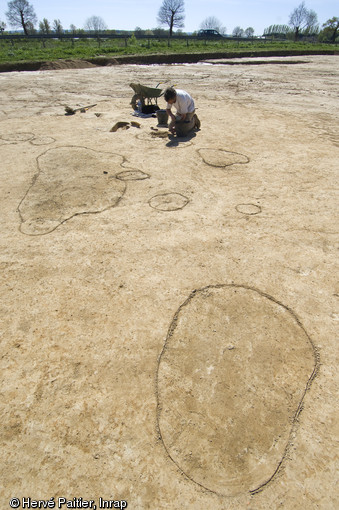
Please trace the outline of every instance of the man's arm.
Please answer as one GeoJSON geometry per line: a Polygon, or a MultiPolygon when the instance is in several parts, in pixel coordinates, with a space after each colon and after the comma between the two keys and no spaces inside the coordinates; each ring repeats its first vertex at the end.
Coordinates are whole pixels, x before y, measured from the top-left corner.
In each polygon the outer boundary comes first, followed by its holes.
{"type": "Polygon", "coordinates": [[[173,121],[174,121],[176,117],[174,117],[176,116],[172,113],[171,108],[166,108],[166,111],[169,117],[171,117],[173,121]]]}

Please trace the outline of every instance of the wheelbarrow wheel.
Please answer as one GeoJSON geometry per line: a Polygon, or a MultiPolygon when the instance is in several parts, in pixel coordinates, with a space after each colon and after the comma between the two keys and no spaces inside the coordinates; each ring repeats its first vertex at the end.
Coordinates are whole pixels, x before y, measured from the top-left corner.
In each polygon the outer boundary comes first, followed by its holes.
{"type": "Polygon", "coordinates": [[[130,103],[132,107],[135,111],[139,109],[138,106],[139,100],[141,104],[141,107],[144,107],[145,103],[145,101],[143,97],[139,94],[134,94],[132,98],[130,103]]]}

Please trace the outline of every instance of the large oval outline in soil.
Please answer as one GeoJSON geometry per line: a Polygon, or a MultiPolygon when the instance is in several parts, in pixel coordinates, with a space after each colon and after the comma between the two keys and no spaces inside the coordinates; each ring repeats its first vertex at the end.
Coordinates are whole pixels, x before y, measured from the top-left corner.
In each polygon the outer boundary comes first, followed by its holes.
{"type": "MultiPolygon", "coordinates": [[[[180,472],[203,489],[221,496],[233,496],[247,492],[254,494],[261,491],[274,479],[281,467],[290,447],[291,439],[296,429],[298,417],[303,407],[303,399],[319,369],[319,355],[315,346],[295,313],[289,308],[271,296],[257,289],[245,285],[221,284],[209,286],[193,291],[176,312],[170,325],[162,351],[159,356],[156,376],[157,420],[157,433],[164,446],[167,455],[176,465],[180,472]],[[205,300],[220,291],[232,292],[245,295],[249,292],[250,298],[266,304],[268,308],[281,315],[283,324],[288,334],[292,326],[305,344],[302,348],[307,354],[308,361],[300,360],[304,363],[303,372],[308,374],[301,386],[297,387],[292,405],[297,404],[289,413],[288,420],[280,445],[280,450],[275,452],[275,460],[270,473],[250,481],[246,487],[247,474],[240,482],[232,475],[227,480],[223,473],[218,483],[210,483],[214,468],[219,474],[217,462],[209,464],[205,459],[198,456],[193,449],[201,447],[200,453],[209,447],[209,438],[218,433],[212,422],[206,419],[198,405],[191,407],[186,417],[180,404],[175,408],[176,400],[188,401],[196,389],[189,386],[198,369],[193,373],[191,368],[181,377],[177,377],[171,381],[171,370],[176,377],[180,374],[171,368],[171,362],[174,358],[170,351],[170,344],[178,329],[187,332],[187,336],[191,335],[192,327],[189,308],[194,309],[196,299],[205,300]],[[176,397],[172,387],[176,384],[184,388],[183,397],[176,397]],[[190,469],[190,465],[197,466],[196,470],[190,469]],[[164,402],[169,396],[169,403],[164,402]]],[[[204,365],[205,361],[207,372],[213,373],[214,368],[207,356],[197,348],[188,359],[186,367],[195,362],[194,352],[198,352],[204,365]]],[[[174,349],[177,353],[178,367],[185,358],[185,337],[174,342],[174,349]]],[[[226,342],[223,349],[228,353],[237,353],[237,346],[226,342]]],[[[204,331],[205,323],[197,327],[198,332],[204,331]]],[[[274,448],[274,441],[267,454],[274,448]]],[[[298,362],[298,351],[294,355],[298,362]]],[[[236,302],[236,309],[240,308],[236,302]]],[[[210,326],[213,327],[213,319],[210,326]]],[[[299,377],[299,369],[296,376],[299,377]]]]}

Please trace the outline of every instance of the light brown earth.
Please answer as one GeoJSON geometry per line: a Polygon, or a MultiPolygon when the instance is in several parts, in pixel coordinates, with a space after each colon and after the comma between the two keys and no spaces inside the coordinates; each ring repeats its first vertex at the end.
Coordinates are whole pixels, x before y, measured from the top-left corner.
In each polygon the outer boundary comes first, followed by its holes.
{"type": "Polygon", "coordinates": [[[338,260],[339,56],[296,57],[232,61],[233,65],[207,63],[194,65],[128,66],[0,74],[1,239],[1,426],[0,507],[6,510],[12,497],[40,500],[63,497],[71,501],[67,508],[81,508],[73,498],[88,500],[127,500],[129,509],[288,509],[338,509],[338,332],[339,310],[338,260]],[[195,100],[202,128],[187,140],[170,139],[154,118],[143,119],[132,117],[130,82],[165,87],[168,83],[189,91],[195,100]],[[83,113],[65,116],[65,106],[74,108],[97,104],[83,113]],[[128,123],[114,132],[110,131],[118,122],[128,123]]]}

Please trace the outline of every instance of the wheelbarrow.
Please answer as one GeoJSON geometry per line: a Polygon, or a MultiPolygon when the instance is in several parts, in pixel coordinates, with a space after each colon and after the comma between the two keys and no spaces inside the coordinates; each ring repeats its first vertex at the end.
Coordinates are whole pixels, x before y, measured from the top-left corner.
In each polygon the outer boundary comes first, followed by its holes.
{"type": "Polygon", "coordinates": [[[137,111],[138,110],[144,113],[149,113],[154,112],[160,108],[157,105],[157,99],[164,94],[163,93],[162,89],[157,88],[160,83],[154,88],[149,87],[139,84],[134,83],[130,83],[130,87],[133,89],[134,93],[130,103],[133,109],[137,111]]]}

